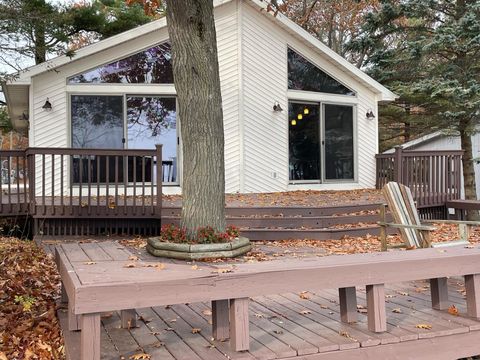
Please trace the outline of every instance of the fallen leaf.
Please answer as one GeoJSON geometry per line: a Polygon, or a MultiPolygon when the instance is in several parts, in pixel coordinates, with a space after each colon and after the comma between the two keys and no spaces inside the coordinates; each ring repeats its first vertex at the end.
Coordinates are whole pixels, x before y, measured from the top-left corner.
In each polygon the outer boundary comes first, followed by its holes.
{"type": "Polygon", "coordinates": [[[303,310],[299,312],[301,313],[299,314],[306,315],[313,313],[309,310],[303,310]]]}
{"type": "Polygon", "coordinates": [[[136,266],[136,264],[134,263],[128,263],[123,266],[125,268],[135,268],[136,266]]]}
{"type": "Polygon", "coordinates": [[[210,316],[212,315],[212,311],[208,309],[205,310],[204,311],[203,309],[202,314],[206,316],[210,316]]]}
{"type": "Polygon", "coordinates": [[[281,330],[274,330],[274,333],[277,334],[283,334],[283,331],[281,330]]]}
{"type": "Polygon", "coordinates": [[[466,245],[465,248],[470,249],[472,249],[476,247],[473,245],[466,245]]]}
{"type": "Polygon", "coordinates": [[[97,263],[93,261],[88,261],[90,262],[85,262],[82,264],[87,265],[93,265],[97,263]]]}
{"type": "Polygon", "coordinates": [[[459,316],[459,312],[457,307],[456,306],[452,304],[448,309],[448,313],[455,316],[459,316]]]}
{"type": "Polygon", "coordinates": [[[193,270],[198,270],[198,265],[192,265],[191,268],[193,270]]]}
{"type": "Polygon", "coordinates": [[[257,318],[264,318],[264,315],[260,313],[256,313],[253,315],[257,318]]]}
{"type": "Polygon", "coordinates": [[[229,273],[233,272],[233,269],[229,268],[219,268],[211,272],[214,273],[222,274],[225,273],[229,273]]]}
{"type": "Polygon", "coordinates": [[[129,256],[128,260],[135,261],[139,260],[138,256],[132,255],[130,256],[129,256]]]}
{"type": "Polygon", "coordinates": [[[151,355],[144,353],[138,353],[140,354],[135,354],[129,357],[130,360],[138,360],[151,359],[151,355]]]}
{"type": "Polygon", "coordinates": [[[395,308],[391,310],[393,311],[391,312],[396,313],[402,313],[402,310],[399,308],[395,308]]]}
{"type": "Polygon", "coordinates": [[[8,359],[5,353],[4,352],[0,352],[0,360],[8,360],[8,359]]]}
{"type": "Polygon", "coordinates": [[[192,328],[191,331],[192,334],[196,334],[201,332],[201,329],[199,328],[192,328]]]}
{"type": "Polygon", "coordinates": [[[432,329],[432,325],[426,324],[418,324],[414,327],[421,329],[430,330],[432,329]]]}
{"type": "Polygon", "coordinates": [[[397,293],[403,296],[409,296],[409,293],[401,291],[400,291],[397,293]]]}
{"type": "Polygon", "coordinates": [[[300,298],[303,299],[307,300],[310,299],[310,294],[309,296],[308,291],[302,291],[299,295],[300,298]]]}

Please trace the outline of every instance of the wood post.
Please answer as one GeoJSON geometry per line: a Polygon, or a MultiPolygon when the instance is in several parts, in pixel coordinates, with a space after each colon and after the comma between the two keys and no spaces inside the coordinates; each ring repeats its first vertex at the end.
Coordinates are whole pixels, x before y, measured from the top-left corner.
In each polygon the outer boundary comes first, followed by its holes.
{"type": "Polygon", "coordinates": [[[401,146],[397,146],[395,147],[394,160],[394,179],[393,181],[403,184],[403,165],[402,148],[401,146]]]}
{"type": "MultiPolygon", "coordinates": [[[[386,225],[380,224],[380,232],[379,236],[381,243],[381,251],[387,251],[388,246],[387,239],[387,229],[386,225]]],[[[380,207],[379,212],[380,220],[382,223],[386,223],[386,209],[387,205],[385,204],[381,204],[380,207]]]]}
{"type": "Polygon", "coordinates": [[[122,310],[121,313],[121,326],[124,330],[125,329],[135,328],[137,325],[136,320],[137,322],[137,317],[135,309],[128,309],[126,310],[122,310]]]}
{"type": "Polygon", "coordinates": [[[249,298],[239,298],[237,299],[232,299],[230,302],[230,344],[231,348],[235,351],[244,351],[249,350],[249,319],[248,312],[249,298]]]}
{"type": "Polygon", "coordinates": [[[439,310],[445,310],[449,308],[448,299],[448,291],[447,278],[435,278],[430,280],[431,295],[432,305],[433,308],[439,310]]]}
{"type": "Polygon", "coordinates": [[[229,338],[229,300],[217,300],[212,302],[212,335],[215,340],[224,340],[229,338]]]}
{"type": "Polygon", "coordinates": [[[367,307],[368,329],[373,332],[383,332],[387,330],[386,318],[385,295],[384,284],[377,284],[373,285],[366,285],[367,295],[367,307]]]}
{"type": "Polygon", "coordinates": [[[82,329],[81,334],[81,341],[80,356],[81,360],[100,360],[100,317],[100,313],[96,313],[92,314],[87,314],[81,315],[81,325],[82,329]]]}
{"type": "Polygon", "coordinates": [[[75,315],[74,312],[73,305],[72,301],[68,301],[68,310],[67,308],[68,315],[68,330],[71,331],[76,331],[81,329],[81,326],[80,315],[75,315]]]}
{"type": "Polygon", "coordinates": [[[357,308],[356,287],[349,287],[345,288],[339,288],[339,297],[340,307],[341,321],[347,323],[352,323],[357,321],[357,308]]]}
{"type": "MultiPolygon", "coordinates": [[[[155,215],[161,218],[162,200],[162,184],[163,178],[162,169],[162,145],[160,144],[156,144],[156,178],[157,176],[156,183],[156,200],[155,215]]],[[[153,193],[152,195],[152,202],[153,200],[153,193]]]]}
{"type": "Polygon", "coordinates": [[[64,285],[62,281],[61,284],[61,302],[64,303],[68,303],[68,296],[64,285]]]}
{"type": "Polygon", "coordinates": [[[472,275],[466,275],[465,278],[466,297],[467,307],[467,312],[468,316],[478,319],[480,319],[480,274],[476,274],[472,275]]]}

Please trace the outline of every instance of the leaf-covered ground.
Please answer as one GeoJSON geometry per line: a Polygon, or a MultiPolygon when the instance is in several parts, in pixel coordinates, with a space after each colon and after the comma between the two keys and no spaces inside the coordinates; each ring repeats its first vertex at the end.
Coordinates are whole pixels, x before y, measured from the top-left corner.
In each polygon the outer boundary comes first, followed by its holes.
{"type": "MultiPolygon", "coordinates": [[[[270,207],[281,206],[305,206],[310,207],[333,206],[342,204],[365,203],[379,203],[383,201],[383,196],[380,190],[372,189],[361,189],[357,190],[333,191],[316,191],[312,190],[265,193],[231,194],[226,194],[226,204],[233,207],[250,206],[270,207]]],[[[181,202],[181,195],[163,195],[163,204],[166,206],[179,206],[181,202]]]]}
{"type": "Polygon", "coordinates": [[[56,315],[56,302],[59,292],[59,277],[54,263],[51,256],[47,256],[34,242],[8,238],[0,238],[0,360],[60,359],[64,359],[64,351],[63,340],[56,315]]]}

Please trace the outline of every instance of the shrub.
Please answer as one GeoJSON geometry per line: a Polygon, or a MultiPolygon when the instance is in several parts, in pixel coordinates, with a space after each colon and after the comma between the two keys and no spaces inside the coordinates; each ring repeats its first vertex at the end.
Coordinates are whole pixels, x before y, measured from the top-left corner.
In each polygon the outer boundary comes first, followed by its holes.
{"type": "Polygon", "coordinates": [[[175,243],[200,243],[204,244],[215,243],[227,242],[233,240],[239,236],[239,229],[234,226],[228,226],[225,232],[217,232],[214,228],[210,226],[204,227],[198,229],[196,238],[189,241],[186,234],[186,230],[179,227],[179,226],[172,224],[162,225],[160,237],[164,241],[175,243]]]}

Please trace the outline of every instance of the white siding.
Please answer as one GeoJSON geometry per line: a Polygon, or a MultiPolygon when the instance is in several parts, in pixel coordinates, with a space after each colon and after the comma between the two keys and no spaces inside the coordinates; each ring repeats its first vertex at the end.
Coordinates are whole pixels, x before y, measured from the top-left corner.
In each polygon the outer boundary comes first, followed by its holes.
{"type": "MultiPolygon", "coordinates": [[[[376,110],[376,95],[330,62],[320,53],[279,26],[273,25],[274,19],[265,16],[257,9],[243,2],[241,30],[242,34],[243,118],[244,139],[243,156],[244,192],[265,192],[307,188],[326,189],[351,188],[366,188],[375,186],[375,163],[374,156],[377,150],[377,121],[365,120],[365,114],[369,108],[376,110]],[[356,98],[336,97],[356,105],[357,152],[356,157],[357,181],[351,183],[306,185],[289,185],[288,160],[288,106],[287,49],[289,45],[332,76],[358,93],[356,98]],[[281,114],[272,111],[273,101],[278,101],[284,110],[281,114]]],[[[318,101],[331,101],[332,97],[316,94],[318,101]]]]}
{"type": "MultiPolygon", "coordinates": [[[[33,97],[33,104],[31,115],[30,146],[41,147],[71,147],[71,135],[69,113],[69,94],[67,90],[67,78],[100,65],[108,63],[144,49],[168,39],[167,29],[163,28],[146,34],[139,38],[125,42],[113,48],[95,54],[77,61],[73,61],[55,70],[38,75],[32,79],[33,97]],[[47,113],[42,108],[47,97],[52,104],[53,110],[47,113]]],[[[239,191],[239,140],[238,117],[239,92],[238,79],[238,33],[237,2],[230,2],[215,9],[220,70],[225,128],[226,189],[228,193],[239,191]]],[[[97,85],[97,88],[104,89],[104,93],[119,92],[125,92],[126,87],[119,86],[97,85]]],[[[51,163],[47,157],[45,174],[47,189],[51,189],[51,163]]],[[[37,163],[37,184],[40,180],[41,165],[37,163]]],[[[58,177],[55,187],[58,194],[60,181],[58,177]]],[[[82,85],[68,87],[78,89],[82,89],[82,85]]],[[[64,174],[65,183],[68,183],[68,175],[64,174]]],[[[166,192],[170,189],[165,187],[166,192]]]]}
{"type": "MultiPolygon", "coordinates": [[[[374,156],[377,150],[377,121],[365,120],[365,113],[370,107],[377,114],[376,98],[374,93],[330,61],[315,48],[280,26],[276,22],[242,0],[236,0],[223,4],[215,9],[225,132],[226,192],[267,192],[306,188],[323,189],[360,188],[375,187],[375,163],[374,156]],[[358,93],[356,97],[337,96],[309,93],[316,101],[345,102],[352,104],[357,109],[356,120],[356,181],[338,184],[289,185],[288,142],[288,97],[294,95],[287,91],[287,46],[291,46],[328,73],[358,93]],[[279,114],[271,110],[275,101],[280,103],[284,111],[279,114]]],[[[84,88],[80,85],[66,87],[66,79],[71,76],[126,56],[168,39],[167,28],[150,31],[137,38],[127,40],[121,44],[81,59],[75,60],[52,71],[32,77],[32,88],[33,96],[30,115],[30,146],[43,147],[70,147],[69,92],[88,91],[88,86],[84,88]],[[51,112],[45,112],[42,108],[47,96],[54,107],[51,112]]],[[[98,85],[105,93],[126,92],[127,87],[122,86],[98,85]]],[[[47,188],[51,188],[50,179],[51,165],[47,160],[46,171],[47,188]]],[[[150,87],[157,94],[169,91],[168,87],[150,87]]],[[[129,93],[134,93],[138,86],[131,86],[129,93]]],[[[60,178],[55,185],[58,190],[60,178]]],[[[38,165],[37,176],[41,173],[38,165]]],[[[66,184],[68,174],[64,174],[66,184]]]]}

